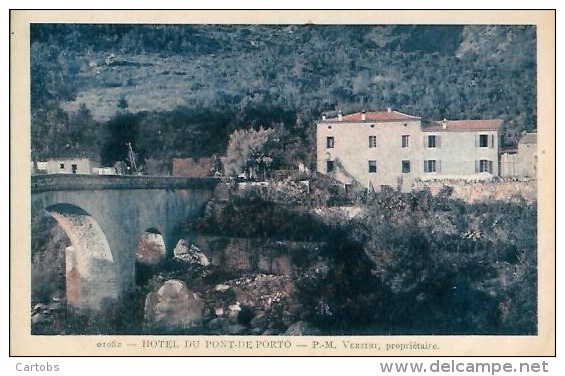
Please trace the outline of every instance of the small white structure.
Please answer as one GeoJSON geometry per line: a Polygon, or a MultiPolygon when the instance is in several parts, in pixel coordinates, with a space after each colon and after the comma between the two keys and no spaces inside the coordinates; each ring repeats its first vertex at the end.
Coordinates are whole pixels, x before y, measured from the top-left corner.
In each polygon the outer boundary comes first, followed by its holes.
{"type": "Polygon", "coordinates": [[[90,160],[87,158],[69,158],[67,159],[51,159],[46,162],[46,167],[47,174],[91,174],[91,169],[90,160]]]}
{"type": "Polygon", "coordinates": [[[117,175],[117,172],[115,167],[92,167],[92,174],[97,175],[117,175]]]}
{"type": "Polygon", "coordinates": [[[309,174],[310,172],[309,168],[302,162],[301,161],[298,165],[298,169],[299,173],[302,173],[309,174]]]}
{"type": "Polygon", "coordinates": [[[46,174],[47,172],[47,162],[43,161],[31,161],[30,166],[31,170],[31,174],[46,174]]]}

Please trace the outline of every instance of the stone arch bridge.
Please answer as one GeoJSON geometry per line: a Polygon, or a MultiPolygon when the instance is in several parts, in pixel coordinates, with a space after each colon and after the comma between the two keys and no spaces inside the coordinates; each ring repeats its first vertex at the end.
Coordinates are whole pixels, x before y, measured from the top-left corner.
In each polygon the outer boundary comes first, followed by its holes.
{"type": "Polygon", "coordinates": [[[67,302],[75,308],[97,310],[118,300],[135,286],[135,260],[137,243],[142,233],[149,229],[157,229],[163,236],[167,251],[171,252],[176,242],[180,226],[189,219],[200,215],[206,202],[212,198],[218,180],[213,178],[193,178],[129,176],[59,175],[33,175],[31,181],[31,203],[32,219],[47,212],[55,218],[71,240],[72,246],[67,249],[66,259],[67,275],[67,302]]]}

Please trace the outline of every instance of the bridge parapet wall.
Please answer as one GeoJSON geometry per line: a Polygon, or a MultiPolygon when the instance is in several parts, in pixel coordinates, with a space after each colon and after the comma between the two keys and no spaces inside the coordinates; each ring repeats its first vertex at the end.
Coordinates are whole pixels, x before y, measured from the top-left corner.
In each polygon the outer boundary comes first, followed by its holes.
{"type": "Polygon", "coordinates": [[[219,183],[219,179],[215,178],[173,177],[145,176],[132,176],[116,175],[112,176],[86,175],[55,174],[51,175],[33,175],[31,179],[31,193],[38,193],[51,191],[102,190],[110,189],[114,190],[151,189],[212,189],[219,183]]]}

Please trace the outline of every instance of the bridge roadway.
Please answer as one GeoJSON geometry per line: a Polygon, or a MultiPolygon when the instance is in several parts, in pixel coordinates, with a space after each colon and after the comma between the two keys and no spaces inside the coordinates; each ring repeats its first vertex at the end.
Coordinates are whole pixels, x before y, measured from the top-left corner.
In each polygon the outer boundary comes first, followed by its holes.
{"type": "Polygon", "coordinates": [[[78,308],[100,309],[104,303],[118,300],[135,286],[135,257],[137,244],[142,233],[151,228],[156,229],[162,234],[169,255],[178,240],[180,227],[188,220],[201,215],[206,202],[211,199],[219,179],[213,178],[131,176],[62,175],[33,175],[31,179],[31,204],[32,218],[48,213],[55,218],[71,240],[72,246],[67,252],[67,299],[69,304],[78,308]]]}

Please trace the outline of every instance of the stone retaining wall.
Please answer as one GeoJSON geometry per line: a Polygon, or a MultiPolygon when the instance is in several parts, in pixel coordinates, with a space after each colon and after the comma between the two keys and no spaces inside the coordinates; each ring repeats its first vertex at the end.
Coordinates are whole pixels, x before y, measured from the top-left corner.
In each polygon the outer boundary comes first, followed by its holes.
{"type": "Polygon", "coordinates": [[[429,188],[432,194],[437,195],[444,186],[449,186],[453,188],[452,196],[463,200],[467,202],[472,202],[490,200],[497,200],[508,201],[517,199],[521,196],[526,202],[531,203],[537,201],[537,181],[534,179],[497,179],[488,181],[471,181],[449,180],[420,181],[415,184],[415,190],[420,190],[425,188],[429,188]]]}

